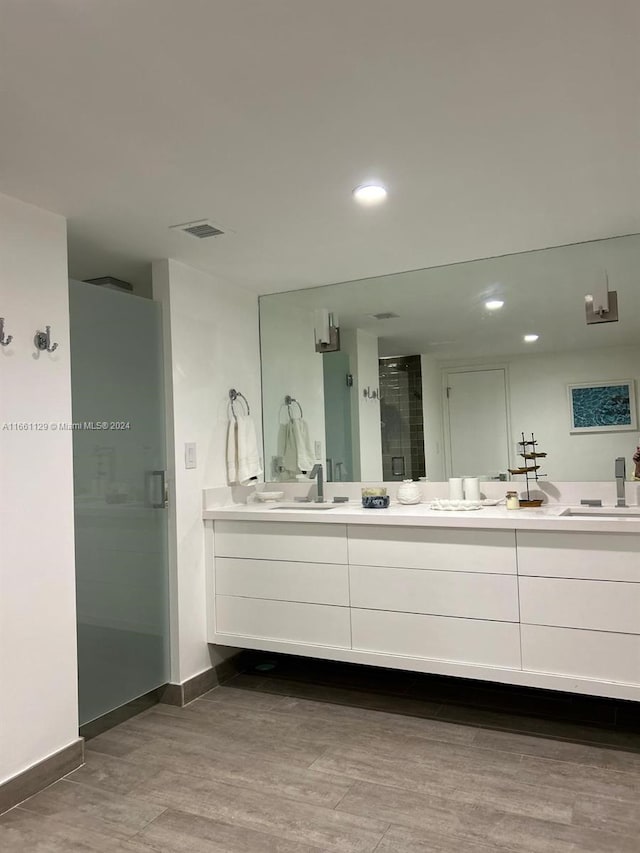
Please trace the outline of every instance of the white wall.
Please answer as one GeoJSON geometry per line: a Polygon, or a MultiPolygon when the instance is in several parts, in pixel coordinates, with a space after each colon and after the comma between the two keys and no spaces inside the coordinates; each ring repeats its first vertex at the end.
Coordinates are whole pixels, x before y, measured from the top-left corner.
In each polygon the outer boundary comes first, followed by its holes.
{"type": "MultiPolygon", "coordinates": [[[[640,441],[639,432],[633,431],[571,434],[567,385],[585,382],[634,379],[637,393],[640,380],[640,346],[634,347],[615,347],[560,353],[535,354],[501,359],[499,363],[508,369],[508,396],[511,430],[510,451],[515,458],[516,442],[521,439],[521,432],[534,432],[539,443],[539,450],[547,452],[549,456],[542,462],[541,471],[550,481],[605,481],[614,479],[614,459],[621,455],[627,458],[627,476],[634,474],[631,457],[640,441]]],[[[497,365],[496,360],[478,359],[445,363],[447,368],[488,364],[497,365]]],[[[445,370],[445,364],[441,363],[440,368],[445,370]]]]}
{"type": "Polygon", "coordinates": [[[0,194],[0,316],[6,317],[6,333],[15,336],[10,346],[0,348],[0,682],[4,694],[0,709],[0,783],[77,740],[78,734],[72,458],[72,432],[63,430],[19,431],[2,428],[13,422],[54,424],[71,422],[71,406],[66,224],[64,218],[0,194]],[[53,354],[36,352],[33,342],[34,332],[48,324],[59,347],[53,354]]]}
{"type": "Polygon", "coordinates": [[[441,481],[445,479],[445,468],[442,401],[442,372],[437,362],[433,356],[426,354],[421,354],[421,363],[424,436],[425,450],[426,472],[427,479],[434,481],[441,481]]]}
{"type": "Polygon", "coordinates": [[[614,478],[614,459],[618,456],[626,456],[628,477],[634,472],[631,457],[640,441],[637,431],[570,434],[569,407],[566,385],[583,382],[634,379],[637,391],[640,378],[640,347],[615,348],[514,358],[509,363],[509,379],[512,435],[512,446],[521,438],[520,433],[533,431],[540,443],[540,450],[549,452],[548,458],[544,460],[542,470],[550,480],[608,480],[614,478]]]}
{"type": "Polygon", "coordinates": [[[205,670],[228,654],[226,649],[207,647],[206,634],[204,528],[202,514],[204,488],[227,485],[225,456],[228,418],[228,392],[233,386],[247,397],[261,442],[260,414],[261,402],[257,295],[173,260],[162,260],[153,264],[153,297],[162,302],[164,314],[167,406],[170,414],[168,423],[170,507],[170,551],[172,658],[172,682],[180,683],[205,670]],[[184,468],[184,442],[197,443],[197,469],[184,468]]]}
{"type": "MultiPolygon", "coordinates": [[[[308,427],[312,450],[318,462],[323,462],[325,447],[325,414],[323,356],[315,351],[315,342],[313,312],[287,303],[283,300],[266,299],[261,301],[260,318],[260,332],[263,357],[262,372],[265,394],[264,400],[265,472],[267,480],[280,480],[273,467],[274,458],[282,454],[282,426],[288,419],[287,409],[283,405],[285,396],[289,395],[299,401],[308,427]],[[315,442],[321,443],[321,453],[315,454],[315,442]]],[[[295,404],[292,408],[292,415],[300,414],[295,404]]]]}

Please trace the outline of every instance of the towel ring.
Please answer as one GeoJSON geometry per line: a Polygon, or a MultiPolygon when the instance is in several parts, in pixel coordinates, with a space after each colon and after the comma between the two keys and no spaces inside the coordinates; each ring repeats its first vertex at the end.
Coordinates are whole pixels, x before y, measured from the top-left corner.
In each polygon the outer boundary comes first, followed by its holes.
{"type": "Polygon", "coordinates": [[[302,408],[300,404],[296,399],[291,397],[290,395],[286,395],[284,401],[286,406],[287,406],[290,419],[293,419],[291,412],[291,408],[292,404],[297,405],[300,413],[300,418],[304,418],[302,408]]]}
{"type": "Polygon", "coordinates": [[[234,407],[234,403],[240,398],[244,403],[246,407],[246,414],[250,416],[250,408],[247,400],[245,396],[240,392],[233,388],[229,390],[229,395],[231,410],[234,418],[237,420],[237,414],[234,407]]]}

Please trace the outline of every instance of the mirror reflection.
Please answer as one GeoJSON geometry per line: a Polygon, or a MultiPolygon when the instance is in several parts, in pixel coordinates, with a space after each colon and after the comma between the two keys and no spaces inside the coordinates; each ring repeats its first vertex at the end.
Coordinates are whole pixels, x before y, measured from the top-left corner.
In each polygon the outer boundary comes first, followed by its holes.
{"type": "Polygon", "coordinates": [[[533,433],[546,456],[540,460],[540,473],[555,481],[612,480],[614,459],[625,456],[629,471],[638,442],[635,387],[640,370],[640,234],[265,296],[260,301],[266,479],[285,481],[306,480],[311,466],[322,462],[329,481],[445,480],[449,477],[477,476],[483,479],[523,479],[509,471],[523,466],[517,442],[533,433]]]}

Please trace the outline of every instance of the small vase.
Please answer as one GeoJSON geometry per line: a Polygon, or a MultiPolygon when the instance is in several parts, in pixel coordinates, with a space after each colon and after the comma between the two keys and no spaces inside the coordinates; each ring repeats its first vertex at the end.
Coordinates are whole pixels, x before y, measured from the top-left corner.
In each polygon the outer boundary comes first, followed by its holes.
{"type": "Polygon", "coordinates": [[[404,480],[402,484],[398,487],[397,498],[398,502],[406,505],[417,504],[422,501],[422,493],[418,484],[411,480],[404,480]]]}

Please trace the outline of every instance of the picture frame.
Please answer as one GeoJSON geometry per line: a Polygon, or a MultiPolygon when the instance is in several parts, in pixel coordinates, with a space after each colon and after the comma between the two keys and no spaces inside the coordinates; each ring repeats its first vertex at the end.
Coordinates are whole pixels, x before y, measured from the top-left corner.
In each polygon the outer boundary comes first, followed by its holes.
{"type": "Polygon", "coordinates": [[[635,391],[635,383],[633,379],[601,381],[572,384],[567,386],[570,416],[570,434],[603,432],[630,431],[637,430],[637,413],[635,391]]]}

